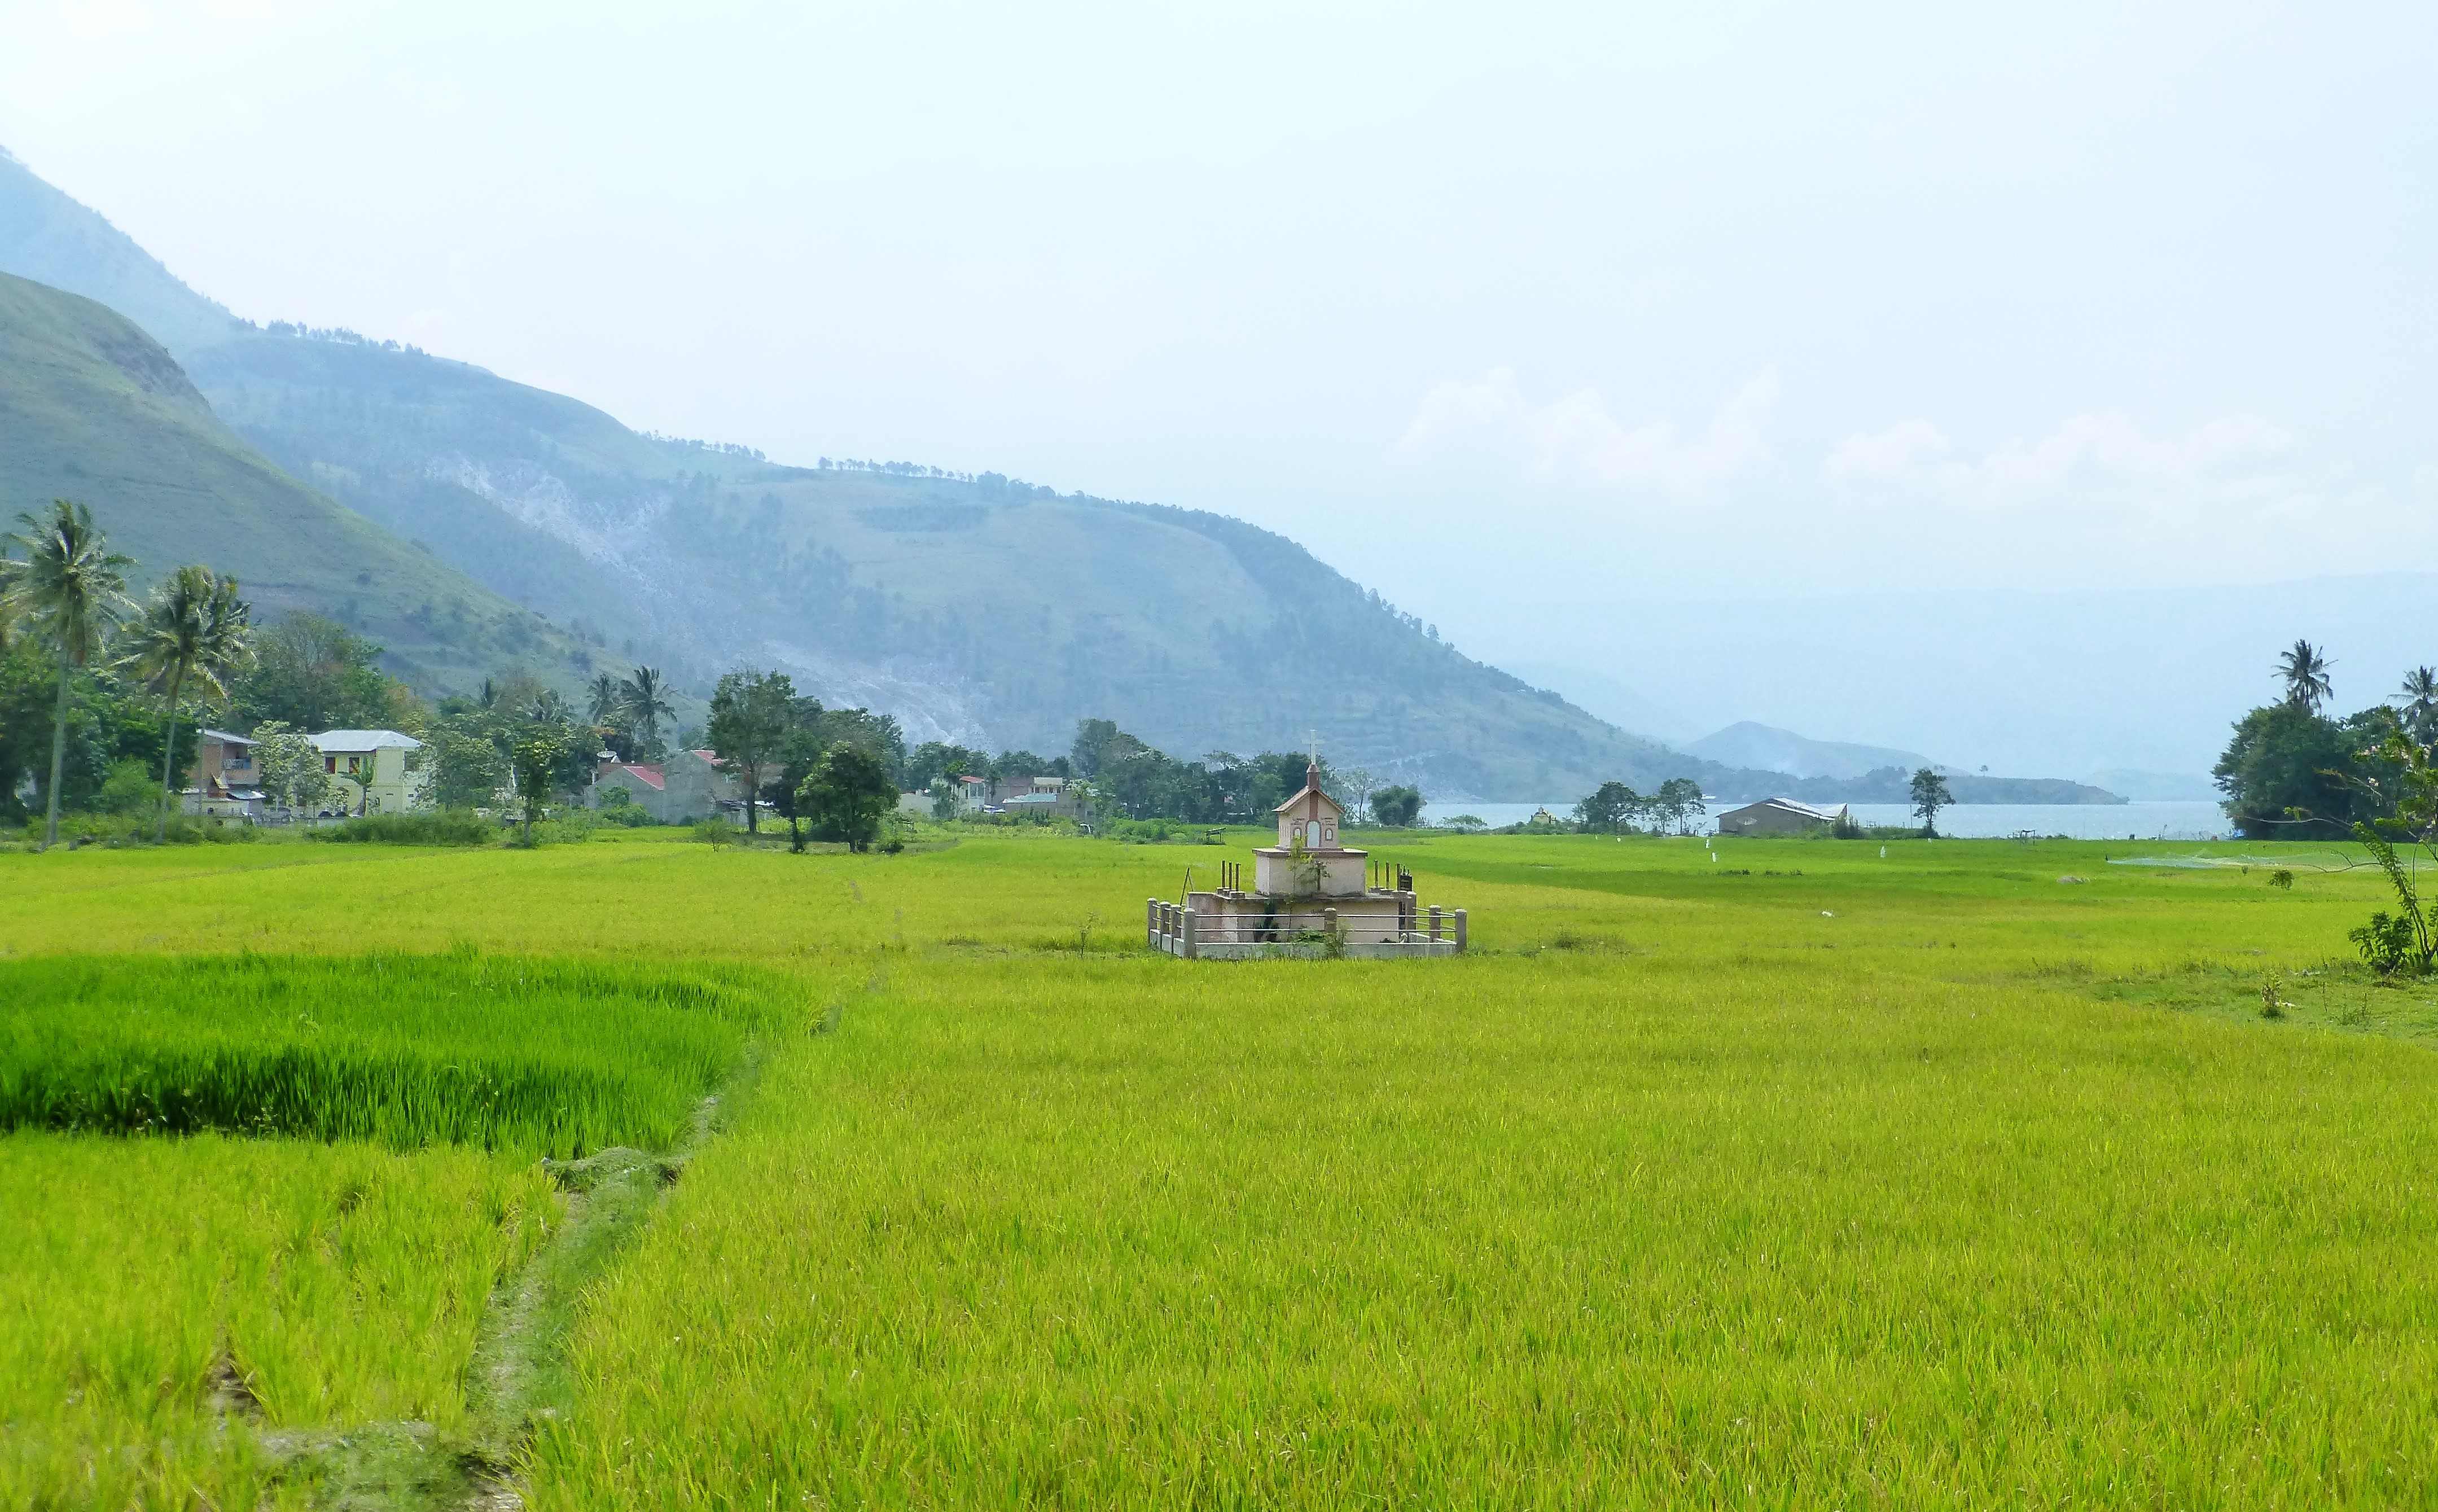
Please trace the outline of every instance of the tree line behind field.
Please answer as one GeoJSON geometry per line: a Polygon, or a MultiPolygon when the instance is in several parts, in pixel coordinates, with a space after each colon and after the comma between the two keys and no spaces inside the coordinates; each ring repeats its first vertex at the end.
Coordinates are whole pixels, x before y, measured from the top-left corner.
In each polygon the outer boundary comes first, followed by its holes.
{"type": "MultiPolygon", "coordinates": [[[[2363,845],[2388,879],[2397,902],[2394,914],[2382,910],[2348,934],[2368,966],[2380,976],[2427,975],[2438,962],[2438,900],[2423,900],[2423,875],[2438,866],[2438,668],[2419,666],[2406,673],[2397,692],[2380,703],[2341,718],[2329,714],[2331,663],[2323,649],[2300,639],[2278,661],[2283,698],[2246,713],[2215,769],[2230,817],[2246,839],[2353,840],[2363,845]]],[[[2273,987],[2263,990],[2270,1009],[2276,1007],[2273,987]]],[[[2276,873],[2290,887],[2290,872],[2276,873]]]]}
{"type": "Polygon", "coordinates": [[[2323,649],[2304,639],[2281,655],[2276,670],[2282,696],[2247,713],[2235,726],[2232,739],[2213,770],[2230,820],[2249,839],[2335,840],[2353,838],[2357,827],[2393,813],[2395,784],[2403,758],[2389,742],[2391,735],[2426,750],[2438,736],[2438,669],[2423,666],[2407,672],[2396,695],[2342,717],[2329,713],[2332,664],[2323,649]]]}
{"type": "MultiPolygon", "coordinates": [[[[1264,751],[1251,756],[1218,749],[1193,760],[1175,757],[1104,719],[1080,720],[1069,751],[1053,757],[1016,749],[997,755],[953,743],[927,742],[909,754],[904,771],[907,792],[940,793],[945,800],[961,779],[972,777],[997,787],[1051,775],[1074,784],[1082,806],[1098,818],[1144,822],[1163,820],[1200,825],[1267,823],[1279,803],[1302,789],[1316,758],[1311,753],[1264,751]]],[[[1338,768],[1322,756],[1316,758],[1322,789],[1344,806],[1351,822],[1406,827],[1416,822],[1423,799],[1411,786],[1384,783],[1363,766],[1338,768]]]]}

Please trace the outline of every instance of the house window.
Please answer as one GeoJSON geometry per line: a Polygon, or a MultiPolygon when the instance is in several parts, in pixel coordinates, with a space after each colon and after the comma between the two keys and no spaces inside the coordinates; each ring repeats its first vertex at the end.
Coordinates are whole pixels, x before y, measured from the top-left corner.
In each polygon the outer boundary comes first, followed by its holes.
{"type": "Polygon", "coordinates": [[[336,756],[326,756],[326,773],[335,774],[338,771],[336,756]]]}

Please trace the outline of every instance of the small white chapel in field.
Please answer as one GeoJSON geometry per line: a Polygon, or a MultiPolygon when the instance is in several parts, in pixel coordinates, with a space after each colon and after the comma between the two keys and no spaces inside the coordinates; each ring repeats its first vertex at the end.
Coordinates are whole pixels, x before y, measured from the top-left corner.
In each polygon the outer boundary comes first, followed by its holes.
{"type": "Polygon", "coordinates": [[[1251,887],[1245,887],[1241,863],[1223,863],[1217,888],[1187,891],[1182,904],[1147,900],[1147,937],[1154,948],[1187,957],[1280,954],[1374,956],[1458,953],[1466,946],[1466,912],[1420,907],[1411,873],[1402,867],[1373,869],[1365,851],[1341,845],[1345,808],[1323,790],[1316,754],[1302,789],[1276,807],[1277,845],[1255,848],[1251,887]]]}

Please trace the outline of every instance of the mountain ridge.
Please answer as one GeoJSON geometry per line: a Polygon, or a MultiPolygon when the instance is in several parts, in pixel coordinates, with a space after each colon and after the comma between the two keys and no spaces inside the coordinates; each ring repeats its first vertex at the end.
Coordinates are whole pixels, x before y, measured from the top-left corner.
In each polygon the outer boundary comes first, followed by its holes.
{"type": "Polygon", "coordinates": [[[391,669],[426,694],[462,690],[511,658],[571,689],[592,667],[592,653],[545,621],[407,544],[274,467],[230,432],[170,354],[130,320],[94,300],[0,273],[0,495],[27,509],[57,496],[87,504],[115,547],[137,560],[132,580],[138,588],[184,561],[203,560],[236,577],[261,615],[297,608],[327,614],[385,645],[391,669]]]}
{"type": "Polygon", "coordinates": [[[0,162],[0,264],[35,266],[73,290],[121,300],[173,350],[215,413],[270,461],[498,593],[624,653],[662,660],[698,696],[718,672],[744,662],[780,666],[826,701],[864,703],[899,713],[912,737],[1056,750],[1082,717],[1110,717],[1167,750],[1296,745],[1316,730],[1340,759],[1452,798],[1529,794],[1616,777],[1650,785],[1678,774],[1737,786],[1746,778],[1625,733],[1507,673],[1462,656],[1291,541],[1223,516],[922,469],[791,468],[747,452],[646,438],[590,405],[391,343],[285,326],[256,329],[185,285],[110,224],[12,161],[0,162]]]}

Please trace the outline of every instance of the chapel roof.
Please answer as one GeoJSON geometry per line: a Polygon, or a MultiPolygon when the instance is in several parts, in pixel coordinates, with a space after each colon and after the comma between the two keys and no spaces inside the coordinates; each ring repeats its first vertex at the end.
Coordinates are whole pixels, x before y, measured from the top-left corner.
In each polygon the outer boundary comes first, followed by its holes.
{"type": "Polygon", "coordinates": [[[1272,810],[1276,814],[1284,814],[1309,797],[1316,796],[1332,807],[1341,818],[1345,811],[1343,806],[1321,790],[1319,770],[1316,762],[1308,767],[1305,787],[1280,804],[1272,810]]]}

